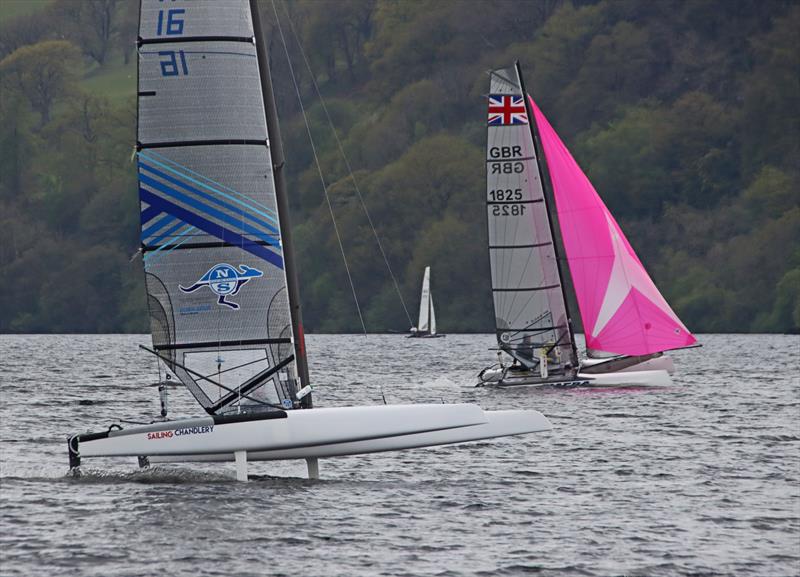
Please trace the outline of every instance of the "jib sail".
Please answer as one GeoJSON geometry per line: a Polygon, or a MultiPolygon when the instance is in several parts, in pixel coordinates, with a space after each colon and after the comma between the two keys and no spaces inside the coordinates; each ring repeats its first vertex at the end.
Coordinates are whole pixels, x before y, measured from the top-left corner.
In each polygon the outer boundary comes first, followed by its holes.
{"type": "Polygon", "coordinates": [[[674,312],[654,284],[619,226],[588,179],[536,104],[531,101],[553,188],[563,240],[585,332],[587,348],[590,356],[601,357],[612,355],[647,355],[694,345],[697,341],[674,312]]]}

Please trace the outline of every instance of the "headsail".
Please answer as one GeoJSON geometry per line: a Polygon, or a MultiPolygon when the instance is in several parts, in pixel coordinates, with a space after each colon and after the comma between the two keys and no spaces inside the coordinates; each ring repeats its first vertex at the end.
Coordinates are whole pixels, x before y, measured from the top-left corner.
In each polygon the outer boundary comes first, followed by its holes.
{"type": "Polygon", "coordinates": [[[139,75],[137,144],[141,219],[141,239],[154,349],[209,413],[221,413],[235,406],[264,402],[291,407],[297,386],[292,327],[280,227],[252,14],[247,0],[197,0],[190,2],[141,1],[139,36],[139,75]]]}
{"type": "Polygon", "coordinates": [[[692,345],[697,341],[672,310],[652,281],[616,222],[588,179],[535,103],[530,99],[553,186],[561,232],[583,322],[589,354],[596,357],[606,354],[631,355],[645,355],[692,345]]]}
{"type": "Polygon", "coordinates": [[[489,249],[497,339],[501,348],[529,368],[537,368],[542,351],[548,355],[548,373],[571,373],[578,367],[550,223],[532,134],[517,72],[513,68],[491,72],[488,117],[487,161],[487,210],[489,249]]]}

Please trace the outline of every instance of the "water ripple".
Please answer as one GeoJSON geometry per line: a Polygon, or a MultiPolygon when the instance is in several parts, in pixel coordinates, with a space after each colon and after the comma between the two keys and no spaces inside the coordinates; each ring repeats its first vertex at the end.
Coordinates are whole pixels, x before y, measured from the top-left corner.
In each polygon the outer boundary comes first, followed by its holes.
{"type": "MultiPolygon", "coordinates": [[[[0,572],[4,577],[68,574],[92,576],[236,576],[277,575],[470,577],[475,576],[796,576],[800,574],[800,384],[798,380],[798,336],[706,335],[703,349],[673,353],[678,370],[673,387],[656,389],[548,390],[473,388],[476,370],[492,362],[491,335],[469,335],[409,343],[401,335],[361,338],[320,334],[307,339],[317,405],[323,406],[393,402],[478,402],[486,408],[535,408],[547,414],[557,428],[551,433],[406,452],[322,460],[322,481],[306,480],[304,462],[251,463],[252,483],[236,483],[232,464],[165,465],[139,470],[134,459],[90,460],[77,475],[67,473],[66,434],[104,428],[118,419],[147,422],[159,412],[155,364],[136,346],[147,342],[143,335],[0,336],[0,457],[0,572]],[[741,366],[742,350],[770,350],[771,376],[741,366]]],[[[170,406],[175,416],[200,413],[184,388],[170,389],[170,406]]]]}

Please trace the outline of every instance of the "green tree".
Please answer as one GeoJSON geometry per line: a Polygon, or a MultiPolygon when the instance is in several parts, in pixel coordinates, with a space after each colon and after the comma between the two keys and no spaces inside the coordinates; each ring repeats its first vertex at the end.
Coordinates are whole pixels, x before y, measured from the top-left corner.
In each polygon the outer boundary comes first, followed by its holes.
{"type": "Polygon", "coordinates": [[[39,129],[50,121],[52,108],[56,102],[67,99],[75,92],[76,70],[79,65],[79,53],[73,45],[64,41],[46,41],[30,46],[20,47],[0,62],[0,85],[11,94],[19,94],[28,101],[32,109],[40,115],[39,129]]]}
{"type": "Polygon", "coordinates": [[[53,10],[54,16],[61,19],[67,26],[68,37],[74,41],[86,55],[90,57],[101,66],[105,64],[113,48],[116,38],[120,31],[121,25],[131,26],[130,14],[124,14],[126,4],[132,4],[123,0],[84,0],[77,2],[70,0],[57,0],[53,10]]]}

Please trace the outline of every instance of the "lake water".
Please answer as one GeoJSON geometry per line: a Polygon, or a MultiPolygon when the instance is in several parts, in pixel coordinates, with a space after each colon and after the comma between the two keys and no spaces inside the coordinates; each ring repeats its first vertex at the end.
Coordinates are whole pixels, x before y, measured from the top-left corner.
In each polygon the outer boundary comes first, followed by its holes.
{"type": "MultiPolygon", "coordinates": [[[[454,446],[321,460],[321,481],[307,481],[304,461],[250,463],[251,483],[234,482],[233,465],[171,465],[139,470],[135,459],[84,460],[82,478],[67,476],[66,435],[105,428],[116,419],[151,420],[159,409],[156,389],[144,386],[158,379],[154,360],[136,347],[149,341],[141,335],[0,336],[0,575],[175,576],[235,575],[364,576],[503,576],[800,575],[800,336],[703,335],[704,348],[673,353],[677,369],[672,388],[644,390],[492,390],[473,387],[477,371],[492,362],[490,335],[451,335],[444,339],[406,340],[400,335],[371,336],[313,335],[307,338],[316,406],[382,403],[382,391],[388,402],[474,401],[486,408],[534,408],[549,416],[556,428],[551,432],[454,446]]],[[[187,391],[171,391],[171,417],[201,414],[187,391]]]]}

